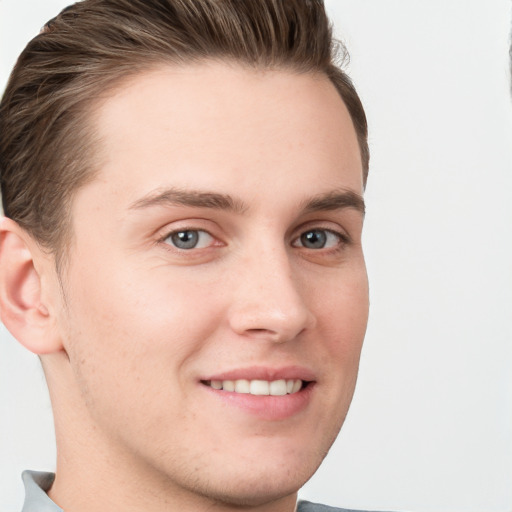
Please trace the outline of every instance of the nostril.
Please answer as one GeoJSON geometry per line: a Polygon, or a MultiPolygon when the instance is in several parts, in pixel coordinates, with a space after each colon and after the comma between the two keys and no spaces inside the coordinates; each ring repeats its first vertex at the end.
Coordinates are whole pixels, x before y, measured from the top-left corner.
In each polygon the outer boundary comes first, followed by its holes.
{"type": "Polygon", "coordinates": [[[287,341],[295,339],[302,333],[304,329],[297,330],[279,329],[274,330],[270,329],[256,328],[246,329],[244,334],[249,337],[253,339],[267,340],[276,343],[283,343],[287,341]]]}
{"type": "Polygon", "coordinates": [[[270,329],[258,328],[254,328],[250,329],[247,329],[245,332],[246,335],[256,338],[262,338],[269,339],[276,338],[279,336],[277,332],[270,329]]]}

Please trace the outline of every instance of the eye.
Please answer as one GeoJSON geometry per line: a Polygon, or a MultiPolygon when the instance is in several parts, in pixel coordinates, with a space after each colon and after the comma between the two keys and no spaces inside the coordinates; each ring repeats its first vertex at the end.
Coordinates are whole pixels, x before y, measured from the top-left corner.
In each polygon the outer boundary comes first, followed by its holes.
{"type": "Polygon", "coordinates": [[[308,249],[319,249],[334,248],[340,245],[344,241],[342,235],[326,229],[311,229],[301,234],[299,238],[296,239],[292,245],[296,247],[304,247],[308,249]]]}
{"type": "Polygon", "coordinates": [[[214,239],[210,234],[203,230],[195,230],[189,229],[172,232],[163,241],[174,246],[179,249],[183,250],[198,249],[207,247],[213,243],[214,239]]]}

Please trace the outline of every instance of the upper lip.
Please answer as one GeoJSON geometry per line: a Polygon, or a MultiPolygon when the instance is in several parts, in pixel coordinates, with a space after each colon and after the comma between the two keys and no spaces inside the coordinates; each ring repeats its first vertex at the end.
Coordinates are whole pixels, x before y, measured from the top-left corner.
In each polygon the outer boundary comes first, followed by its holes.
{"type": "Polygon", "coordinates": [[[276,368],[264,366],[252,366],[243,368],[233,369],[213,374],[200,379],[204,381],[210,381],[215,380],[219,381],[244,379],[249,380],[264,380],[269,381],[295,379],[311,382],[316,380],[313,372],[308,368],[300,366],[289,366],[276,368]]]}

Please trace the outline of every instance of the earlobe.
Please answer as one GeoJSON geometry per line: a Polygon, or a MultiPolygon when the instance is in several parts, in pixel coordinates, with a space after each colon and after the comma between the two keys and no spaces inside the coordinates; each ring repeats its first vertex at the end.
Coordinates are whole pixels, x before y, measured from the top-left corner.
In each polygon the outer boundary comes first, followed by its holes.
{"type": "Polygon", "coordinates": [[[42,300],[43,295],[41,278],[36,269],[35,258],[40,255],[29,235],[12,220],[7,218],[0,218],[0,316],[3,323],[15,338],[30,351],[37,354],[43,354],[56,351],[62,348],[54,327],[54,321],[48,307],[42,300]]]}

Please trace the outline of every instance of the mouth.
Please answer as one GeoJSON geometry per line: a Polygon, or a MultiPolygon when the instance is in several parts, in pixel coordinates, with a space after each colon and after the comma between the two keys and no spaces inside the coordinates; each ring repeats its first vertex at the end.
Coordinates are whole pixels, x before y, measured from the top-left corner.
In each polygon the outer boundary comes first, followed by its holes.
{"type": "Polygon", "coordinates": [[[291,366],[276,368],[265,366],[254,366],[230,370],[213,375],[204,376],[199,382],[202,389],[206,391],[208,396],[223,403],[223,407],[229,407],[264,421],[280,421],[294,417],[308,410],[310,403],[314,402],[316,396],[317,380],[315,373],[304,366],[291,366]]]}
{"type": "Polygon", "coordinates": [[[296,394],[311,384],[311,382],[299,379],[282,379],[269,381],[256,379],[252,380],[244,379],[239,379],[235,380],[202,380],[201,383],[215,390],[235,393],[240,394],[247,394],[255,396],[283,396],[296,394]]]}

